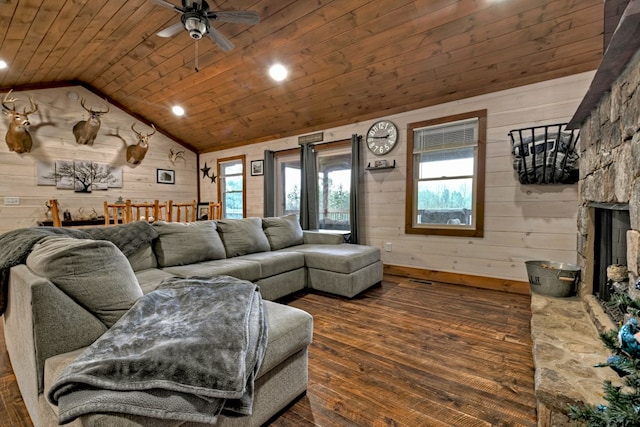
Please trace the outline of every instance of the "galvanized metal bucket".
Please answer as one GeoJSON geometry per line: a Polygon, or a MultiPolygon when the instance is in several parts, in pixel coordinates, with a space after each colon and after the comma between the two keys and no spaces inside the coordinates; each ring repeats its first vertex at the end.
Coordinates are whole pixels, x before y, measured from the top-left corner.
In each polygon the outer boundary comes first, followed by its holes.
{"type": "Polygon", "coordinates": [[[531,291],[543,295],[555,297],[568,297],[575,293],[580,274],[580,267],[569,263],[535,260],[525,262],[527,270],[531,291]]]}

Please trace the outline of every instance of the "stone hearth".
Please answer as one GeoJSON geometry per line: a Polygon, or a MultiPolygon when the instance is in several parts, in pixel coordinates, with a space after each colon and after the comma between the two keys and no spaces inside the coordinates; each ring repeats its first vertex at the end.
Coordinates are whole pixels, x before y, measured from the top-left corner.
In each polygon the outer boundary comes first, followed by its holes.
{"type": "Polygon", "coordinates": [[[599,333],[616,327],[593,296],[586,297],[555,298],[532,294],[532,317],[531,326],[533,345],[533,355],[535,370],[535,388],[537,404],[538,427],[556,427],[573,426],[566,414],[569,405],[606,403],[602,397],[603,384],[604,380],[619,381],[617,376],[610,368],[595,368],[596,364],[605,362],[610,353],[599,340],[599,333]]]}

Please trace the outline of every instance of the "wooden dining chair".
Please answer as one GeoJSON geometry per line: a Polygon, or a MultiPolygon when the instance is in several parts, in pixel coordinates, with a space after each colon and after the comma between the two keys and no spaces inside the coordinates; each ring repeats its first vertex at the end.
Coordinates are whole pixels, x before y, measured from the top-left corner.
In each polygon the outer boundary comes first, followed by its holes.
{"type": "Polygon", "coordinates": [[[167,201],[161,202],[158,201],[158,209],[156,213],[156,221],[165,221],[169,222],[168,215],[168,203],[167,201]]]}
{"type": "Polygon", "coordinates": [[[150,202],[134,203],[127,199],[126,203],[127,205],[128,215],[131,221],[137,221],[144,220],[150,222],[160,219],[160,205],[159,200],[154,200],[154,202],[150,202]]]}
{"type": "Polygon", "coordinates": [[[111,204],[104,200],[104,213],[105,225],[116,225],[120,223],[123,224],[130,222],[130,215],[129,215],[127,203],[113,203],[111,204]],[[110,218],[113,218],[113,223],[111,223],[110,218]]]}
{"type": "Polygon", "coordinates": [[[170,222],[196,222],[196,214],[197,204],[195,199],[191,202],[179,203],[169,200],[168,204],[168,208],[167,221],[170,222]],[[175,212],[175,221],[174,220],[174,210],[175,212]]]}
{"type": "Polygon", "coordinates": [[[59,206],[57,199],[51,199],[50,198],[48,207],[50,208],[52,217],[53,226],[56,227],[61,227],[62,223],[60,219],[59,206]]]}
{"type": "Polygon", "coordinates": [[[217,202],[209,202],[208,207],[208,219],[211,220],[222,219],[221,203],[217,202]]]}

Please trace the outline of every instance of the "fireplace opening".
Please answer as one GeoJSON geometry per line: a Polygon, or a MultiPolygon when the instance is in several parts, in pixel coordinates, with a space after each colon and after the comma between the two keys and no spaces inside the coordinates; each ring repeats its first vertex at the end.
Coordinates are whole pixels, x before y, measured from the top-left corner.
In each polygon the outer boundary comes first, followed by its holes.
{"type": "Polygon", "coordinates": [[[608,279],[607,274],[607,267],[613,265],[627,265],[627,244],[626,237],[627,231],[631,229],[629,209],[628,204],[605,204],[600,203],[590,205],[595,207],[594,223],[595,229],[593,293],[600,301],[604,309],[615,322],[621,321],[623,308],[616,309],[611,307],[610,302],[613,294],[617,292],[626,292],[626,288],[620,286],[608,279]]]}

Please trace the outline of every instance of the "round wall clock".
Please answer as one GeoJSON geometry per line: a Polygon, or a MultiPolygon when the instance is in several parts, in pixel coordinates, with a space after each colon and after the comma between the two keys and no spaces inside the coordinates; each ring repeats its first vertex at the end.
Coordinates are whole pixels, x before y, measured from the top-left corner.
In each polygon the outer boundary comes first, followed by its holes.
{"type": "Polygon", "coordinates": [[[381,120],[374,123],[368,130],[366,138],[367,146],[371,152],[377,155],[383,155],[391,151],[396,144],[398,137],[397,127],[394,123],[388,120],[381,120]]]}

